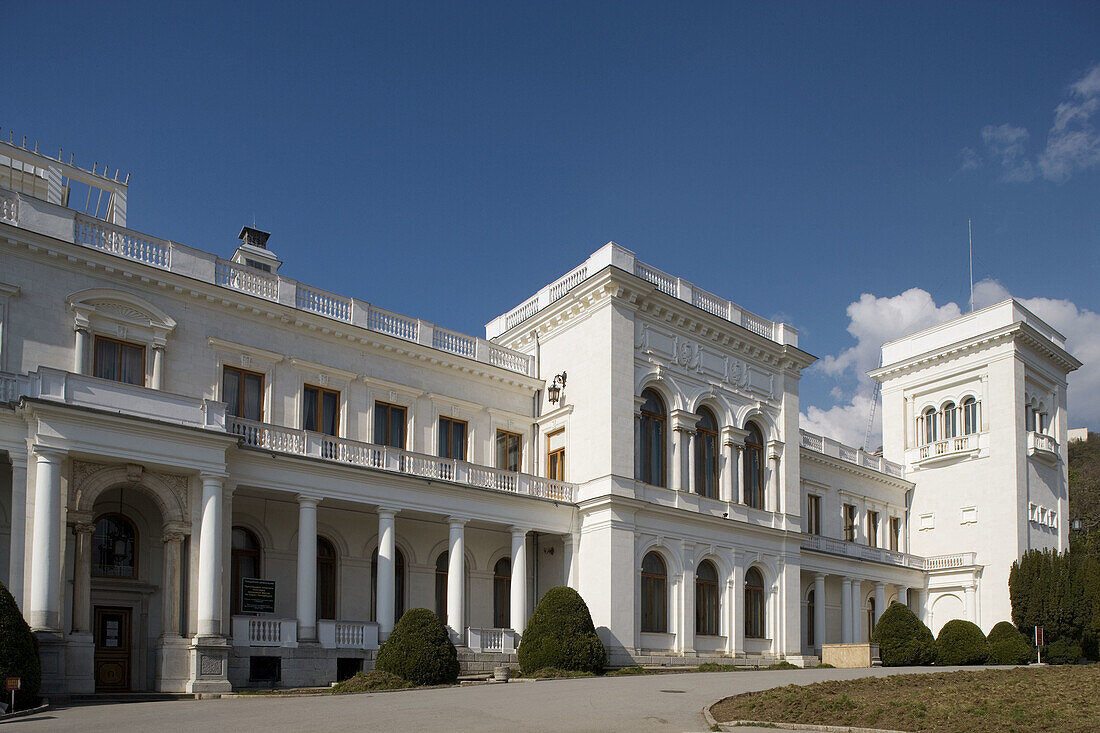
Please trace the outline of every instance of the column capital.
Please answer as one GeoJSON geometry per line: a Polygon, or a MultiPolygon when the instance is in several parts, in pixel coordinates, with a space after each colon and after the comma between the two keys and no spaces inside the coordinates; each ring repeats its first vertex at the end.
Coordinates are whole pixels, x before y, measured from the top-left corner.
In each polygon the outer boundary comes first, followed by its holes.
{"type": "Polygon", "coordinates": [[[379,516],[387,516],[392,518],[401,511],[400,508],[386,505],[376,505],[376,511],[379,516]]]}
{"type": "Polygon", "coordinates": [[[881,590],[885,590],[886,583],[882,582],[875,582],[875,587],[876,591],[881,590]]]}
{"type": "Polygon", "coordinates": [[[33,452],[38,462],[53,463],[59,463],[65,459],[68,453],[63,449],[37,444],[32,445],[33,452]]]}
{"type": "Polygon", "coordinates": [[[73,525],[73,533],[76,535],[83,535],[81,534],[89,535],[94,533],[96,524],[90,521],[80,521],[73,525]]]}
{"type": "Polygon", "coordinates": [[[735,447],[740,450],[744,445],[744,440],[747,436],[749,431],[731,426],[723,426],[721,429],[721,434],[724,445],[735,447]]]}
{"type": "Polygon", "coordinates": [[[451,527],[459,526],[463,526],[468,523],[472,519],[469,517],[454,515],[450,515],[445,518],[451,527]]]}
{"type": "Polygon", "coordinates": [[[165,523],[162,528],[163,538],[164,543],[174,541],[179,542],[186,536],[190,534],[190,527],[187,523],[183,522],[170,521],[165,523]]]}
{"type": "Polygon", "coordinates": [[[208,483],[212,483],[216,482],[223,485],[228,476],[228,474],[223,472],[216,472],[204,471],[199,473],[200,479],[204,485],[208,483]]]}
{"type": "Polygon", "coordinates": [[[681,409],[674,409],[669,412],[670,423],[673,431],[687,432],[694,434],[697,424],[700,419],[700,415],[681,409]]]}
{"type": "Polygon", "coordinates": [[[815,580],[820,580],[824,581],[827,577],[827,573],[815,573],[815,580]]]}
{"type": "Polygon", "coordinates": [[[513,536],[521,535],[525,537],[528,532],[532,530],[529,529],[531,528],[512,525],[508,528],[513,536]]]}
{"type": "Polygon", "coordinates": [[[322,499],[321,497],[313,495],[300,493],[296,495],[296,499],[300,506],[301,507],[311,506],[315,508],[320,503],[322,499]]]}

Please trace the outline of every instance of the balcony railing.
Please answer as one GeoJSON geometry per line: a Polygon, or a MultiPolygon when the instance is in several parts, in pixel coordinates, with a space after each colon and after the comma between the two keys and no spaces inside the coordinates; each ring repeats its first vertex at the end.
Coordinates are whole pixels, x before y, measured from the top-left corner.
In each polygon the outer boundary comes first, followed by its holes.
{"type": "Polygon", "coordinates": [[[486,628],[479,628],[467,627],[467,645],[471,651],[510,654],[515,653],[520,641],[520,636],[512,629],[486,628]]]}
{"type": "Polygon", "coordinates": [[[296,619],[244,616],[233,616],[231,626],[234,646],[263,647],[297,647],[297,623],[296,619]]]}
{"type": "Polygon", "coordinates": [[[371,650],[378,649],[378,625],[374,622],[362,622],[319,619],[317,623],[318,641],[322,648],[371,650]]]}
{"type": "Polygon", "coordinates": [[[922,461],[944,457],[950,457],[976,450],[978,446],[978,436],[975,434],[949,438],[920,446],[918,460],[922,461]]]}
{"type": "Polygon", "coordinates": [[[417,476],[509,493],[567,502],[574,501],[574,486],[570,483],[419,453],[296,429],[252,421],[230,416],[227,420],[227,431],[240,437],[244,445],[293,455],[306,456],[352,465],[417,476]]]}
{"type": "MultiPolygon", "coordinates": [[[[380,309],[365,302],[302,284],[292,279],[227,260],[191,247],[137,232],[40,199],[0,189],[0,222],[28,229],[129,260],[334,320],[408,341],[529,376],[535,376],[533,356],[479,338],[442,329],[422,320],[380,309]],[[24,210],[32,211],[33,216],[23,216],[24,210]]],[[[570,276],[584,279],[578,270],[570,276]]]]}
{"type": "Polygon", "coordinates": [[[854,542],[816,535],[804,535],[801,548],[850,558],[921,570],[942,570],[969,566],[975,563],[976,553],[971,552],[948,555],[925,557],[859,544],[854,542]]]}
{"type": "Polygon", "coordinates": [[[801,430],[800,434],[802,447],[818,453],[824,454],[898,478],[904,478],[904,466],[884,459],[881,455],[869,453],[843,444],[829,438],[801,430]]]}
{"type": "Polygon", "coordinates": [[[1056,440],[1052,436],[1031,430],[1028,434],[1028,455],[1044,460],[1051,463],[1056,463],[1059,459],[1059,446],[1056,440]]]}

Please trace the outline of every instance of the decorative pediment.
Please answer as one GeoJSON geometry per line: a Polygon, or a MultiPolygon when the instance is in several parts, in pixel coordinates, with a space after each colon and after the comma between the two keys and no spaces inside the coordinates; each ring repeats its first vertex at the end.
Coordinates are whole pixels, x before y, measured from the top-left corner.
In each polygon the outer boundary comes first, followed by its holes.
{"type": "Polygon", "coordinates": [[[162,310],[143,298],[128,292],[106,288],[93,288],[72,293],[66,300],[75,317],[75,327],[80,328],[92,327],[102,331],[112,331],[126,339],[131,331],[142,334],[148,340],[161,341],[176,328],[177,322],[162,310]]]}

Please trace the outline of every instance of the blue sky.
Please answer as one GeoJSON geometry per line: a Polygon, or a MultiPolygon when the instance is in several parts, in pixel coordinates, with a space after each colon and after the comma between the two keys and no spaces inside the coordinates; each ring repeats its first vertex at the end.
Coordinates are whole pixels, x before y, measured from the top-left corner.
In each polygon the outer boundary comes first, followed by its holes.
{"type": "Polygon", "coordinates": [[[975,276],[986,299],[1013,293],[1058,323],[1078,357],[1095,362],[1071,378],[1071,423],[1100,429],[1100,136],[1100,5],[1093,3],[528,3],[6,3],[0,126],[90,168],[94,161],[130,173],[129,226],[227,256],[240,226],[256,220],[291,277],[471,333],[613,239],[645,261],[801,330],[800,346],[823,359],[803,377],[802,402],[806,425],[861,444],[871,388],[862,371],[877,365],[877,342],[968,308],[967,218],[974,219],[975,276]]]}

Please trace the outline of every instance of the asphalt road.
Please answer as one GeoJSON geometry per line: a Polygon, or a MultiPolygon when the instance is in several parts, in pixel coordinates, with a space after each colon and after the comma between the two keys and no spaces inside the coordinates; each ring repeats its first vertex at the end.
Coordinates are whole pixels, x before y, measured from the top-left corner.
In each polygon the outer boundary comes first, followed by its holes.
{"type": "Polygon", "coordinates": [[[6,722],[3,733],[18,731],[79,731],[83,733],[135,733],[139,731],[227,731],[231,733],[259,730],[269,733],[310,730],[331,731],[510,731],[562,733],[568,731],[706,731],[702,708],[728,695],[791,684],[903,673],[928,673],[930,668],[865,669],[817,669],[807,670],[676,674],[541,681],[336,696],[273,697],[268,696],[56,707],[40,714],[6,722]]]}

